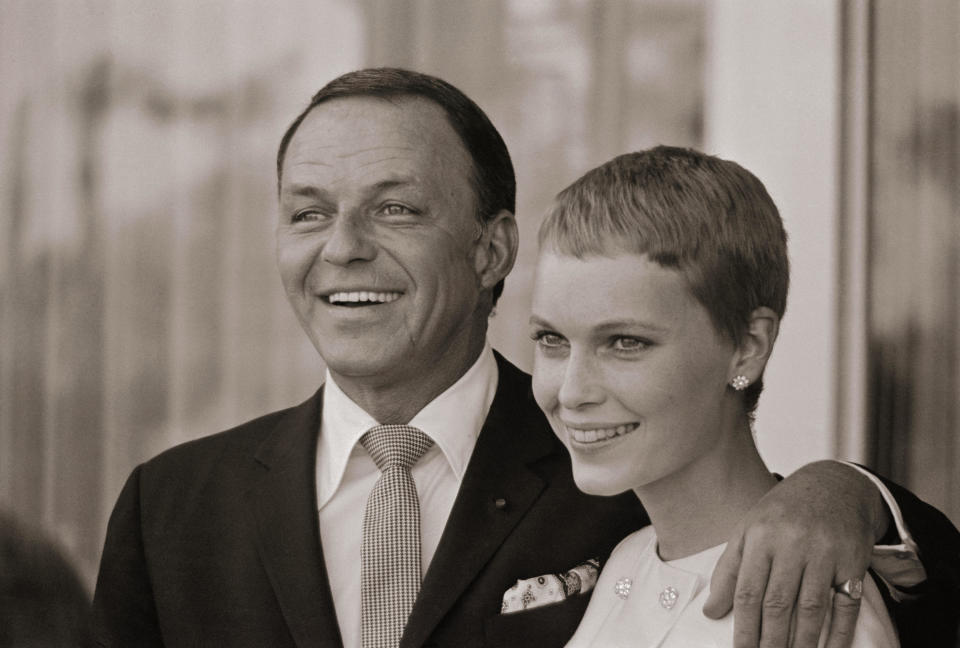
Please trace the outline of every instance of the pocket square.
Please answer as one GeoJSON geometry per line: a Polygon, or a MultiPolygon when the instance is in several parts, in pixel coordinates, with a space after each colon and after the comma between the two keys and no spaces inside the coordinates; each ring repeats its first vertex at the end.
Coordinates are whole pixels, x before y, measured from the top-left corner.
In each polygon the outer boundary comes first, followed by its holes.
{"type": "Polygon", "coordinates": [[[570,596],[590,592],[596,584],[599,572],[599,559],[592,559],[561,574],[547,574],[531,578],[518,580],[516,584],[505,592],[502,599],[501,614],[509,614],[529,609],[561,602],[570,596]]]}

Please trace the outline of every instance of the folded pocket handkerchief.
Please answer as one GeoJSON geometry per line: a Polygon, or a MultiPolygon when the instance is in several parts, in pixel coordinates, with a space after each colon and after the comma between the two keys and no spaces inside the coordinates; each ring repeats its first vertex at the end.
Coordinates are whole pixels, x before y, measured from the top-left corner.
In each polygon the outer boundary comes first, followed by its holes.
{"type": "Polygon", "coordinates": [[[599,572],[599,560],[592,559],[561,574],[547,574],[533,578],[518,580],[516,584],[505,592],[502,599],[501,614],[508,614],[560,602],[573,595],[591,591],[596,584],[599,572]]]}

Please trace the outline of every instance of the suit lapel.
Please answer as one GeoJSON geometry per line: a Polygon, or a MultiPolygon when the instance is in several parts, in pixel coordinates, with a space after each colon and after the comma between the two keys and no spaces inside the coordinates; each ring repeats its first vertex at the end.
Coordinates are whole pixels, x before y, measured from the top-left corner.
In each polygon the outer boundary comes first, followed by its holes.
{"type": "Polygon", "coordinates": [[[309,400],[289,412],[259,447],[254,458],[252,486],[247,493],[250,522],[256,534],[258,550],[286,622],[297,646],[342,647],[341,641],[321,548],[316,500],[315,473],[316,439],[319,432],[321,389],[309,400]]]}
{"type": "Polygon", "coordinates": [[[411,614],[401,643],[401,647],[421,646],[447,612],[481,571],[547,485],[530,469],[529,464],[556,450],[547,436],[527,433],[532,427],[543,428],[539,412],[530,406],[529,383],[522,380],[522,374],[498,355],[499,379],[496,394],[478,440],[437,550],[425,576],[417,602],[411,614]],[[497,507],[497,499],[505,499],[505,506],[497,507]]]}

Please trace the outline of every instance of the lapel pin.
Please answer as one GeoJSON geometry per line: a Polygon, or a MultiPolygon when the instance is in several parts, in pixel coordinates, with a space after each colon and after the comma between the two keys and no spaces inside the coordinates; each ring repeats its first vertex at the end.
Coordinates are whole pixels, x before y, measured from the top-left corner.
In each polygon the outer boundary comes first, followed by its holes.
{"type": "Polygon", "coordinates": [[[507,507],[507,503],[506,499],[502,498],[495,498],[494,503],[496,509],[501,510],[505,510],[507,507]]]}

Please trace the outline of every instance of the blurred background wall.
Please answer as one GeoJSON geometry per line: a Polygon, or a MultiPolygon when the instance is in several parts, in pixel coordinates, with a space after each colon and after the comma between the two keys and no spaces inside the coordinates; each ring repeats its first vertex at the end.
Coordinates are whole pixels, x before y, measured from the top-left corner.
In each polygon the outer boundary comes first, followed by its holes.
{"type": "Polygon", "coordinates": [[[837,456],[866,463],[910,486],[960,523],[960,224],[958,191],[960,10],[953,0],[918,3],[813,0],[758,3],[733,0],[489,0],[463,3],[438,0],[206,0],[0,0],[0,505],[59,540],[92,586],[109,510],[134,465],[179,442],[203,436],[308,397],[322,378],[322,365],[285,302],[274,265],[275,149],[283,130],[316,89],[341,72],[369,65],[397,65],[436,74],[460,87],[484,108],[505,137],[517,170],[522,253],[491,326],[494,345],[526,368],[532,355],[526,327],[536,227],[552,195],[587,169],[619,153],[662,143],[696,146],[742,163],[764,180],[787,222],[793,267],[790,302],[757,420],[757,439],[770,467],[784,474],[812,459],[837,456]]]}

